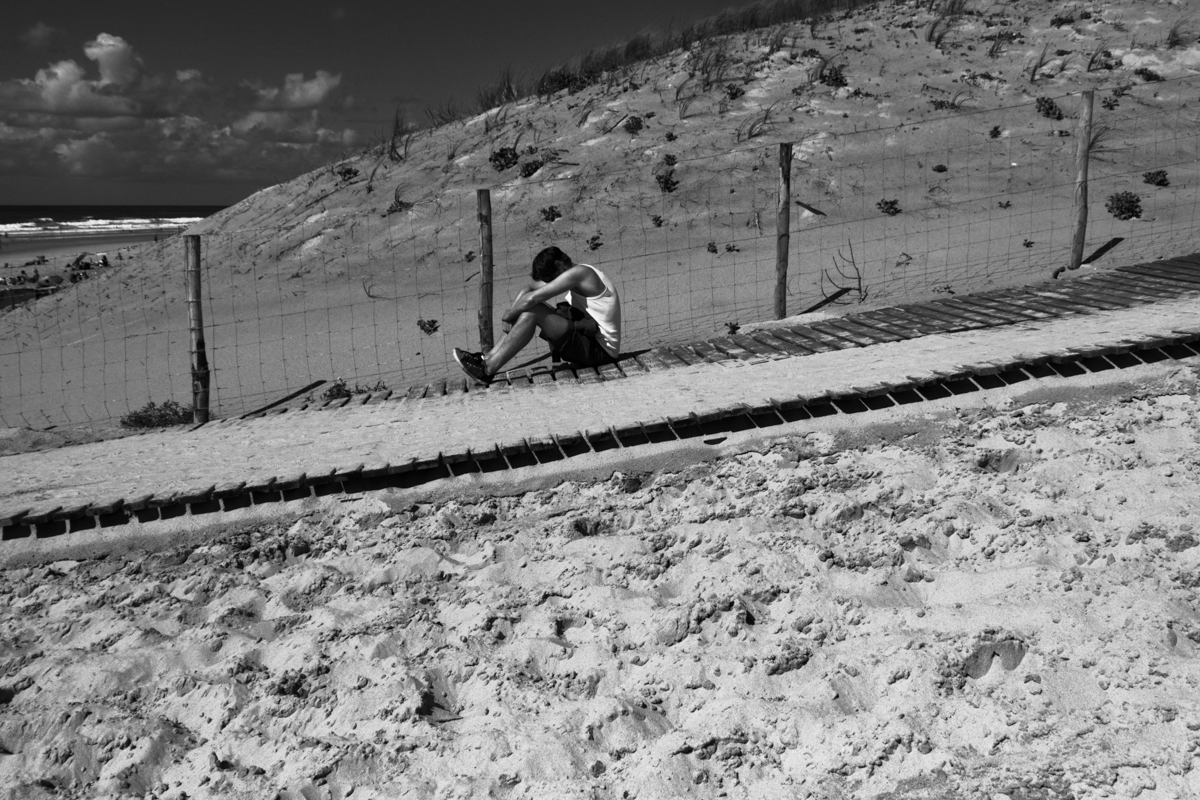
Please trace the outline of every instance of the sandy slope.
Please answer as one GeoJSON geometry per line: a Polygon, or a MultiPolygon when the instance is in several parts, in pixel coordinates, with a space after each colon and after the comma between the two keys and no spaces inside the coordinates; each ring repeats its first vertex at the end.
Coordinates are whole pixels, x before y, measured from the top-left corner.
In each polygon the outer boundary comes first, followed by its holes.
{"type": "MultiPolygon", "coordinates": [[[[725,324],[770,317],[775,265],[776,142],[796,142],[793,195],[826,216],[793,208],[789,309],[800,311],[840,284],[863,285],[848,300],[884,303],[1046,278],[1066,260],[1071,238],[1077,100],[1067,93],[1097,86],[1096,123],[1110,130],[1093,164],[1089,252],[1116,236],[1126,240],[1101,266],[1195,250],[1195,82],[1154,84],[1135,72],[1146,68],[1169,80],[1194,75],[1200,63],[1197,43],[1165,47],[1170,26],[1189,17],[1187,3],[1120,2],[1072,6],[1029,0],[1000,5],[971,3],[941,40],[926,34],[936,15],[925,1],[876,5],[854,13],[730,38],[640,64],[578,93],[526,100],[413,137],[397,163],[374,149],[258,193],[195,228],[204,235],[207,337],[218,414],[248,409],[323,378],[404,386],[448,374],[450,348],[476,342],[479,270],[475,190],[492,189],[498,306],[508,301],[536,251],[550,242],[603,267],[621,284],[628,348],[725,332],[725,324]],[[1103,207],[1116,190],[1142,194],[1142,218],[1117,221],[1103,207]],[[822,56],[841,69],[846,86],[817,79],[822,56]],[[1057,98],[1065,118],[1043,117],[1032,104],[1036,98],[1057,98]],[[521,162],[497,172],[491,156],[508,146],[521,162]],[[677,189],[664,194],[657,181],[670,157],[677,189]],[[1142,173],[1166,169],[1170,186],[1146,187],[1142,173]],[[889,217],[876,205],[893,199],[901,213],[889,217]],[[1045,48],[1046,66],[1031,78],[1031,64],[1045,48]],[[644,124],[632,134],[624,126],[635,116],[644,124]],[[417,323],[437,321],[432,335],[417,323]]],[[[120,282],[80,286],[67,295],[0,318],[0,338],[19,343],[19,355],[0,357],[0,369],[21,379],[0,387],[0,414],[7,424],[107,418],[151,400],[188,400],[190,389],[181,249],[176,241],[123,266],[120,282]]]]}
{"type": "Polygon", "coordinates": [[[893,415],[882,422],[802,433],[675,473],[626,475],[517,496],[399,507],[384,495],[348,500],[339,511],[233,535],[204,546],[10,570],[0,575],[3,678],[0,682],[0,785],[7,797],[600,797],[1177,798],[1200,793],[1193,767],[1200,736],[1197,588],[1200,383],[1195,367],[1159,366],[1128,374],[1141,383],[1042,388],[988,406],[893,415]]]}

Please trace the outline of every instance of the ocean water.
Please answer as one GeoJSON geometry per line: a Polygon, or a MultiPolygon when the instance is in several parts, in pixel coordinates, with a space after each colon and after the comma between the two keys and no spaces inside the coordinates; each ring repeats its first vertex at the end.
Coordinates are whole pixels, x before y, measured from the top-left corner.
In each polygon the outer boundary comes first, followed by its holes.
{"type": "Polygon", "coordinates": [[[137,205],[107,206],[0,206],[0,269],[21,267],[30,256],[59,257],[84,252],[101,252],[177,234],[193,224],[221,210],[222,206],[153,206],[137,205]]]}
{"type": "Polygon", "coordinates": [[[219,206],[0,206],[0,238],[54,237],[181,229],[223,209],[219,206]]]}

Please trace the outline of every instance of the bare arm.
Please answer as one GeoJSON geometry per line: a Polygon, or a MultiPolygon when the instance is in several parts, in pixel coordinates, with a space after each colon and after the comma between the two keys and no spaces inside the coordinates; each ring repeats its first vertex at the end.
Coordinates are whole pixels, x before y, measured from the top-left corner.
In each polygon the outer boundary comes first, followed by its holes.
{"type": "Polygon", "coordinates": [[[523,293],[517,297],[509,309],[502,317],[502,321],[509,324],[515,323],[521,314],[531,309],[539,303],[544,303],[554,297],[575,289],[581,288],[584,282],[595,278],[595,273],[589,268],[579,265],[575,265],[553,280],[523,293]]]}

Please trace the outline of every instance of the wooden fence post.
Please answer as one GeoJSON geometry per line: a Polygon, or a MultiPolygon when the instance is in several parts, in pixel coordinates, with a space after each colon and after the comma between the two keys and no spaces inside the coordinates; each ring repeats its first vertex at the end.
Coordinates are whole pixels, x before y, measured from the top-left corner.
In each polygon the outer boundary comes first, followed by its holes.
{"type": "Polygon", "coordinates": [[[200,265],[201,243],[199,235],[186,235],[184,239],[186,256],[187,302],[191,344],[191,369],[193,400],[193,421],[198,424],[207,423],[209,419],[209,406],[210,372],[207,359],[203,328],[203,318],[201,302],[201,282],[200,265]]]}
{"type": "Polygon", "coordinates": [[[492,222],[490,190],[480,188],[477,192],[477,201],[480,237],[481,280],[480,287],[480,302],[478,314],[479,336],[481,350],[486,352],[494,345],[493,334],[493,263],[492,222]]]}
{"type": "Polygon", "coordinates": [[[1076,164],[1077,172],[1074,198],[1075,212],[1075,227],[1073,236],[1071,258],[1068,269],[1075,270],[1081,267],[1086,236],[1088,212],[1088,172],[1092,134],[1092,126],[1094,91],[1085,89],[1082,93],[1080,115],[1077,136],[1076,164]]]}
{"type": "Polygon", "coordinates": [[[792,143],[780,143],[779,148],[779,173],[777,219],[777,249],[776,282],[774,300],[774,314],[776,319],[783,319],[786,315],[786,295],[790,233],[790,177],[792,161],[792,143]]]}

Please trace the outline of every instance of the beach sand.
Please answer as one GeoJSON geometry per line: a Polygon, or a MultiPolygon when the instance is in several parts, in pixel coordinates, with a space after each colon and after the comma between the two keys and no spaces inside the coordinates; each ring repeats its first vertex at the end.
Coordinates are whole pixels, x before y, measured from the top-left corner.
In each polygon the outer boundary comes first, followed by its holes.
{"type": "Polygon", "coordinates": [[[1180,798],[1200,794],[1194,755],[1200,747],[1197,589],[1200,384],[1195,368],[1167,364],[1143,368],[1136,384],[1085,378],[995,396],[990,404],[878,415],[876,425],[838,417],[752,450],[681,468],[505,496],[402,503],[387,493],[356,497],[201,544],[0,571],[0,625],[5,673],[0,685],[0,796],[8,797],[422,798],[483,797],[678,798],[1180,798]]]}
{"type": "Polygon", "coordinates": [[[107,254],[111,260],[115,258],[116,254],[145,243],[155,241],[155,237],[165,239],[178,233],[177,229],[133,233],[127,232],[107,234],[74,234],[67,236],[28,236],[0,239],[0,277],[11,277],[23,269],[30,273],[33,268],[24,265],[40,255],[50,262],[49,267],[38,267],[42,274],[52,274],[63,269],[80,254],[98,255],[107,254]]]}

